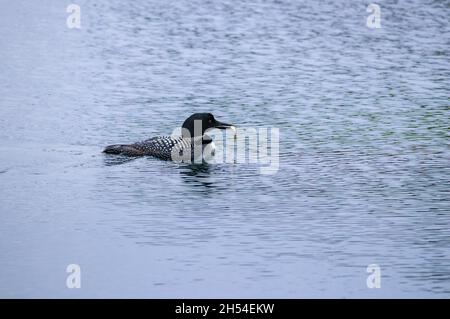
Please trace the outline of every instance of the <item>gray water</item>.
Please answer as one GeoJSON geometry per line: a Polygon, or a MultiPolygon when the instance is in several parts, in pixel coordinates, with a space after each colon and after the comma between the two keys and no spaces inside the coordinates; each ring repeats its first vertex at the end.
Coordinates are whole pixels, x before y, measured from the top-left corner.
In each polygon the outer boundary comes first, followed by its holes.
{"type": "Polygon", "coordinates": [[[0,21],[0,297],[364,297],[450,297],[450,212],[449,81],[450,1],[377,1],[381,8],[381,29],[366,27],[368,1],[235,1],[121,1],[117,0],[79,1],[1,1],[0,21]],[[100,153],[105,145],[138,141],[158,134],[169,135],[190,113],[210,111],[219,119],[243,127],[275,127],[280,129],[279,172],[263,176],[255,165],[225,164],[191,166],[147,158],[124,161],[100,153]],[[81,289],[66,288],[66,268],[70,263],[81,266],[81,289]],[[68,29],[66,7],[72,2],[81,6],[81,29],[68,29]],[[381,288],[367,288],[368,264],[380,265],[381,288]]]}

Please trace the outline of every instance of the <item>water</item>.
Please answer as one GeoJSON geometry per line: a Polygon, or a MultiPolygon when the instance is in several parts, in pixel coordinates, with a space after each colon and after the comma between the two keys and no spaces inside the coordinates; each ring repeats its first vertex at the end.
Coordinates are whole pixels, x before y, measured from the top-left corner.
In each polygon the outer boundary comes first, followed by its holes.
{"type": "Polygon", "coordinates": [[[66,27],[68,1],[1,1],[0,26],[0,257],[0,297],[444,297],[450,297],[450,245],[449,50],[449,1],[380,1],[382,29],[367,28],[367,1],[208,1],[88,1],[73,1],[81,6],[81,30],[66,27]],[[155,135],[171,133],[191,112],[210,111],[219,119],[243,127],[276,127],[280,129],[280,167],[275,175],[261,175],[254,166],[234,164],[187,166],[150,158],[119,161],[100,153],[106,144],[138,141],[155,135]],[[73,263],[81,265],[81,289],[66,288],[66,266],[73,263]],[[381,272],[381,289],[368,289],[366,283],[368,264],[379,264],[381,272]]]}

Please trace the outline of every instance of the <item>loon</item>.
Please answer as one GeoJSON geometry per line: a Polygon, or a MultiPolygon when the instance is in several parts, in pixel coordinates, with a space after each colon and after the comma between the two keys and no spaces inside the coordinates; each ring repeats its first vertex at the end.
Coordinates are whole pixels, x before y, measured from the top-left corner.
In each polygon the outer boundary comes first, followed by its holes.
{"type": "Polygon", "coordinates": [[[197,156],[198,152],[196,148],[201,146],[200,154],[203,158],[206,148],[213,156],[215,147],[211,137],[204,133],[209,129],[215,128],[220,129],[232,128],[235,133],[235,128],[233,125],[217,121],[211,113],[195,113],[186,119],[182,125],[182,134],[180,137],[164,136],[159,136],[131,144],[119,144],[107,146],[102,152],[109,154],[117,154],[134,157],[141,156],[151,156],[165,160],[176,160],[181,157],[192,161],[196,159],[193,155],[197,156]]]}

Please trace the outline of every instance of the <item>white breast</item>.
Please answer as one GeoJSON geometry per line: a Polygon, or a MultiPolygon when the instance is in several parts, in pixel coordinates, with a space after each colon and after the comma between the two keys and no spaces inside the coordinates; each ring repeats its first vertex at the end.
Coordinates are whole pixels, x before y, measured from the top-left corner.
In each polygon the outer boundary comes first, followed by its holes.
{"type": "Polygon", "coordinates": [[[216,148],[214,143],[212,140],[212,142],[205,145],[204,145],[202,150],[203,160],[210,162],[214,156],[215,154],[215,150],[216,148]]]}

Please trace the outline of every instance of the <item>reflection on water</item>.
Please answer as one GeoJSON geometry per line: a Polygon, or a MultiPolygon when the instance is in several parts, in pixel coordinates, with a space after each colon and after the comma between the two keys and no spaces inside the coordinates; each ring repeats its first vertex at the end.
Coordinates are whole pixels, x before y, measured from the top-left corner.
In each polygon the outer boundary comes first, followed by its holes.
{"type": "Polygon", "coordinates": [[[119,165],[127,163],[136,159],[135,157],[121,156],[122,155],[117,156],[109,155],[105,155],[104,160],[105,166],[119,165]]]}
{"type": "Polygon", "coordinates": [[[36,4],[18,0],[7,4],[0,13],[0,82],[0,177],[3,186],[0,191],[0,296],[51,297],[446,297],[450,296],[450,264],[448,108],[449,66],[446,31],[450,31],[445,2],[409,1],[407,10],[401,2],[381,3],[382,29],[366,28],[366,2],[350,7],[335,1],[196,1],[110,1],[82,2],[82,29],[76,30],[65,27],[65,3],[47,0],[36,4]],[[230,164],[179,164],[146,157],[132,158],[101,154],[103,146],[115,143],[131,143],[157,135],[170,135],[191,113],[208,111],[240,127],[274,127],[280,130],[280,165],[277,174],[261,175],[258,165],[230,164]],[[65,289],[65,266],[71,263],[79,263],[85,276],[82,290],[65,289]],[[379,263],[382,276],[382,289],[366,288],[366,266],[379,263]]]}
{"type": "Polygon", "coordinates": [[[183,179],[186,183],[190,183],[196,185],[201,185],[207,188],[215,187],[214,179],[211,178],[211,173],[215,170],[210,164],[206,163],[202,163],[200,164],[189,164],[184,166],[180,166],[180,173],[183,179]]]}

